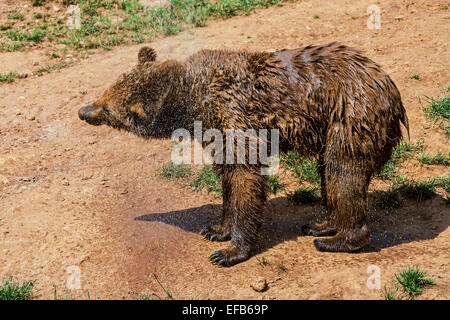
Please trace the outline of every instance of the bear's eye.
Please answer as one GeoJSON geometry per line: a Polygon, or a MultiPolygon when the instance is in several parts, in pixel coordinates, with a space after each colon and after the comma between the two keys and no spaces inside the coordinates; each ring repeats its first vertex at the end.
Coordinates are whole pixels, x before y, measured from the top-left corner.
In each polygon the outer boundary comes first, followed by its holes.
{"type": "Polygon", "coordinates": [[[102,108],[103,113],[106,115],[110,115],[110,111],[108,109],[104,108],[102,108]]]}

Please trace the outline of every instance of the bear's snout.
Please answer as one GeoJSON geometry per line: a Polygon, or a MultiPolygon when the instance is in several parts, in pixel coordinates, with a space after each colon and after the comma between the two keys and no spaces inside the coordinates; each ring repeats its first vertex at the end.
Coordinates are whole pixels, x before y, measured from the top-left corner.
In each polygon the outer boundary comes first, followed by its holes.
{"type": "Polygon", "coordinates": [[[91,104],[81,108],[78,113],[79,119],[83,120],[92,125],[100,125],[104,122],[105,118],[105,114],[102,108],[98,107],[94,104],[91,104]]]}

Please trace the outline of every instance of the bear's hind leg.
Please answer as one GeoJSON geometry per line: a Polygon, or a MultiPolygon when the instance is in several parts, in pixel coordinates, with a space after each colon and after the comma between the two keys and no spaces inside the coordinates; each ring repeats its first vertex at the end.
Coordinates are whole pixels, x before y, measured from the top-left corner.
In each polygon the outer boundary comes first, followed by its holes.
{"type": "MultiPolygon", "coordinates": [[[[327,220],[321,223],[311,224],[307,224],[302,226],[302,234],[307,235],[318,237],[327,236],[332,236],[336,234],[336,229],[334,223],[333,224],[330,216],[327,220]]],[[[324,155],[322,150],[319,155],[318,164],[318,170],[321,180],[321,189],[322,203],[326,210],[329,215],[331,211],[327,209],[326,179],[325,176],[325,168],[324,155]]]]}
{"type": "Polygon", "coordinates": [[[341,158],[336,158],[330,153],[326,167],[325,173],[326,177],[327,206],[333,216],[337,231],[336,235],[330,238],[320,239],[314,239],[314,245],[319,251],[342,252],[350,252],[355,251],[365,246],[370,241],[370,235],[367,223],[367,213],[368,209],[367,192],[370,176],[362,161],[358,162],[354,160],[350,160],[346,161],[341,158]]]}
{"type": "Polygon", "coordinates": [[[205,239],[212,241],[227,241],[231,239],[231,229],[233,218],[233,211],[231,210],[230,203],[231,187],[230,182],[223,177],[222,181],[223,201],[223,209],[222,220],[220,225],[206,227],[200,231],[200,234],[204,236],[205,239]]]}
{"type": "Polygon", "coordinates": [[[262,215],[267,197],[267,180],[261,175],[258,167],[237,166],[228,168],[224,170],[223,179],[230,182],[230,207],[233,212],[233,218],[230,248],[219,250],[213,253],[210,257],[211,262],[223,266],[230,266],[246,260],[250,257],[251,252],[259,238],[259,234],[262,221],[262,215]]]}

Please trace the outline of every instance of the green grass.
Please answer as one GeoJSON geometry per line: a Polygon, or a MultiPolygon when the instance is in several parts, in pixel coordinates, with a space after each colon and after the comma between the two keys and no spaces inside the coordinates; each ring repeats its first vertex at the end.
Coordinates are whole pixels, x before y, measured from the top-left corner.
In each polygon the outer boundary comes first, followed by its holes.
{"type": "Polygon", "coordinates": [[[41,6],[45,4],[47,0],[33,0],[32,3],[33,6],[41,6]]]}
{"type": "Polygon", "coordinates": [[[291,201],[296,204],[314,204],[320,201],[319,191],[318,193],[319,188],[317,187],[301,187],[294,191],[295,192],[288,193],[288,200],[291,201]]]}
{"type": "Polygon", "coordinates": [[[11,12],[7,15],[8,19],[15,20],[23,21],[24,19],[24,15],[18,12],[14,12],[16,11],[12,12],[11,12]]]}
{"type": "Polygon", "coordinates": [[[435,155],[425,154],[423,154],[419,155],[418,159],[420,163],[428,165],[441,165],[448,166],[450,163],[450,154],[446,155],[441,151],[438,151],[435,155]]]}
{"type": "Polygon", "coordinates": [[[256,258],[259,265],[261,265],[263,267],[270,265],[271,263],[268,259],[263,256],[260,257],[262,258],[256,258]]]}
{"type": "Polygon", "coordinates": [[[422,293],[426,285],[434,285],[435,281],[429,278],[428,272],[422,271],[416,267],[408,267],[408,268],[395,275],[395,280],[403,289],[410,299],[413,299],[422,293]]]}
{"type": "Polygon", "coordinates": [[[256,259],[259,265],[263,267],[267,267],[268,266],[276,270],[274,270],[276,274],[280,275],[280,274],[288,272],[288,268],[284,265],[281,263],[273,262],[263,256],[260,257],[262,258],[258,258],[258,256],[256,259]]]}
{"type": "Polygon", "coordinates": [[[222,188],[221,186],[222,182],[221,178],[213,169],[212,165],[206,165],[199,170],[196,174],[193,173],[190,167],[185,164],[175,164],[172,162],[168,162],[160,167],[158,171],[160,175],[168,179],[174,180],[191,178],[187,184],[198,192],[205,188],[209,192],[213,192],[218,196],[222,196],[222,188]]]}
{"type": "Polygon", "coordinates": [[[394,285],[393,288],[391,288],[385,287],[383,291],[384,299],[387,300],[401,300],[403,299],[403,295],[402,295],[398,286],[399,285],[394,285]]]}
{"type": "Polygon", "coordinates": [[[157,275],[153,273],[152,275],[154,279],[155,279],[157,283],[161,288],[165,294],[165,296],[161,296],[155,293],[152,293],[148,295],[146,294],[141,296],[141,300],[176,300],[180,299],[179,297],[175,297],[171,291],[163,286],[159,279],[157,275]]]}
{"type": "Polygon", "coordinates": [[[39,43],[43,41],[43,37],[45,36],[47,31],[43,29],[37,28],[36,28],[29,32],[23,31],[19,29],[15,29],[7,31],[7,37],[12,40],[22,42],[20,41],[25,41],[39,43]]]}
{"type": "MultiPolygon", "coordinates": [[[[93,300],[97,300],[97,292],[95,287],[94,290],[94,296],[92,298],[93,300]]],[[[87,296],[88,300],[91,300],[91,298],[89,290],[87,292],[87,296]]]]}
{"type": "Polygon", "coordinates": [[[285,189],[285,185],[281,182],[281,178],[280,176],[276,174],[277,175],[271,175],[265,176],[271,190],[274,195],[276,195],[278,191],[281,191],[285,189]]]}
{"type": "Polygon", "coordinates": [[[398,190],[388,190],[390,191],[383,192],[376,198],[375,203],[375,207],[379,209],[383,209],[392,210],[398,209],[401,205],[401,203],[398,190]]]}
{"type": "Polygon", "coordinates": [[[185,164],[175,164],[172,162],[168,162],[160,167],[158,170],[160,175],[168,179],[175,179],[186,178],[190,177],[192,173],[190,168],[185,164]]]}
{"type": "Polygon", "coordinates": [[[393,281],[393,285],[391,288],[385,287],[383,291],[384,299],[387,300],[402,300],[407,299],[411,300],[416,298],[418,296],[423,292],[426,286],[434,285],[436,281],[430,278],[427,272],[421,270],[417,267],[409,267],[403,270],[399,273],[395,274],[393,281]]]}
{"type": "Polygon", "coordinates": [[[20,74],[14,72],[10,72],[7,74],[0,74],[0,82],[6,82],[10,83],[14,81],[15,78],[20,78],[20,74]]]}
{"type": "Polygon", "coordinates": [[[439,126],[445,131],[447,138],[450,138],[450,96],[446,94],[446,90],[444,86],[442,86],[443,94],[441,98],[435,98],[427,96],[424,96],[423,100],[427,104],[424,106],[420,97],[418,98],[426,115],[433,121],[439,122],[439,126]]]}
{"type": "MultiPolygon", "coordinates": [[[[159,6],[147,9],[142,3],[136,0],[80,0],[76,1],[64,0],[63,5],[67,6],[76,2],[81,11],[81,28],[71,30],[66,24],[64,19],[53,17],[48,18],[40,13],[35,13],[35,18],[45,22],[48,28],[42,28],[42,23],[33,22],[36,31],[28,32],[17,28],[7,35],[12,41],[39,42],[43,41],[46,35],[48,42],[55,42],[76,50],[85,50],[99,48],[109,49],[112,47],[124,44],[142,43],[153,39],[158,36],[168,36],[176,34],[186,29],[205,26],[210,19],[227,18],[241,14],[249,14],[257,8],[267,7],[282,4],[283,0],[219,0],[215,1],[193,0],[171,0],[169,6],[159,6]],[[116,14],[121,15],[122,19],[112,18],[116,14]],[[107,13],[101,15],[100,10],[107,13]]],[[[0,47],[5,51],[12,51],[27,45],[23,43],[19,46],[0,47]]],[[[45,1],[34,1],[32,5],[39,6],[43,5],[45,1]]],[[[3,25],[4,30],[10,29],[11,25],[3,25]]],[[[11,13],[11,17],[19,15],[11,13]]]]}
{"type": "Polygon", "coordinates": [[[401,141],[399,145],[394,150],[392,154],[391,158],[384,166],[381,172],[380,171],[380,176],[382,179],[393,180],[397,172],[397,166],[403,161],[407,159],[412,157],[419,152],[424,150],[424,139],[422,138],[412,144],[405,141],[401,141]]]}
{"type": "Polygon", "coordinates": [[[216,173],[211,165],[205,165],[195,176],[189,184],[192,187],[198,192],[203,189],[205,189],[209,192],[214,192],[218,196],[222,195],[221,178],[216,173]]]}
{"type": "Polygon", "coordinates": [[[5,279],[3,279],[0,288],[0,300],[30,300],[32,297],[32,292],[34,283],[31,281],[25,281],[22,283],[13,280],[11,276],[10,276],[5,279]]]}
{"type": "Polygon", "coordinates": [[[314,183],[320,183],[320,176],[318,172],[317,165],[317,160],[311,160],[300,155],[295,151],[289,151],[289,152],[281,154],[281,162],[286,166],[287,170],[292,172],[302,181],[314,183]]]}
{"type": "Polygon", "coordinates": [[[395,190],[399,192],[403,196],[420,201],[426,200],[430,199],[435,196],[436,187],[440,185],[441,180],[437,178],[433,178],[426,180],[421,180],[409,179],[400,175],[394,182],[395,190]]]}
{"type": "Polygon", "coordinates": [[[314,14],[313,18],[315,19],[319,19],[319,15],[315,14],[314,14]]]}
{"type": "Polygon", "coordinates": [[[33,72],[34,74],[38,76],[42,76],[44,73],[48,73],[54,70],[59,70],[68,67],[68,65],[64,63],[60,64],[50,65],[48,66],[39,68],[33,72]]]}
{"type": "Polygon", "coordinates": [[[420,78],[419,79],[419,74],[414,72],[415,73],[413,73],[408,77],[411,79],[419,80],[420,78]]]}
{"type": "Polygon", "coordinates": [[[446,192],[450,192],[450,172],[447,176],[440,179],[440,186],[442,186],[446,192]]]}
{"type": "Polygon", "coordinates": [[[19,50],[22,50],[25,45],[25,43],[21,41],[17,42],[9,43],[0,43],[0,48],[2,51],[11,52],[19,50]]]}
{"type": "Polygon", "coordinates": [[[12,28],[13,24],[14,23],[8,22],[5,23],[0,25],[0,30],[2,31],[7,30],[12,28]]]}

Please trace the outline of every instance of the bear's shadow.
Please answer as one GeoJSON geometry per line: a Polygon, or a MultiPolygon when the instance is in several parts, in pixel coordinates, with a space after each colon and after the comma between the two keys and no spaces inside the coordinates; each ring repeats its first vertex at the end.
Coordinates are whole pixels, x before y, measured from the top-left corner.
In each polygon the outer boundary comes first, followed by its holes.
{"type": "MultiPolygon", "coordinates": [[[[450,225],[450,215],[444,213],[447,206],[438,194],[434,199],[423,202],[409,201],[400,208],[394,211],[384,210],[375,210],[371,204],[369,213],[369,224],[371,231],[371,242],[359,252],[375,252],[390,247],[405,243],[436,238],[442,232],[450,225]],[[434,209],[430,209],[431,201],[434,205],[434,209]]],[[[286,197],[280,197],[269,200],[264,215],[264,220],[262,225],[261,238],[256,252],[262,252],[285,241],[294,240],[303,235],[300,229],[304,224],[322,220],[325,216],[323,207],[319,205],[295,205],[288,201],[286,197]]],[[[198,207],[176,211],[147,214],[134,218],[138,221],[160,222],[180,228],[187,232],[198,233],[206,226],[220,224],[222,205],[208,204],[198,207]]],[[[372,205],[377,193],[375,192],[368,196],[372,205]]]]}

